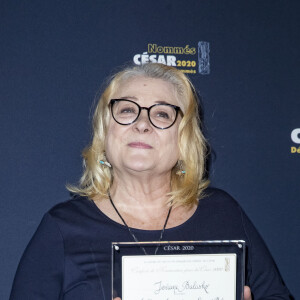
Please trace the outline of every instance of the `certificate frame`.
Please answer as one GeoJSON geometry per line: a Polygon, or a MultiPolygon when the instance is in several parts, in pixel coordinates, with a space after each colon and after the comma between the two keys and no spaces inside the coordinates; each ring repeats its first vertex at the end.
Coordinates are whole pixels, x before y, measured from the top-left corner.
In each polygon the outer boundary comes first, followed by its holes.
{"type": "Polygon", "coordinates": [[[239,300],[243,299],[243,292],[245,272],[245,240],[207,240],[203,241],[173,241],[151,242],[112,242],[112,297],[119,297],[123,300],[150,300],[167,299],[172,300],[199,299],[204,300],[208,299],[239,300]],[[204,287],[209,285],[209,289],[204,287]]]}

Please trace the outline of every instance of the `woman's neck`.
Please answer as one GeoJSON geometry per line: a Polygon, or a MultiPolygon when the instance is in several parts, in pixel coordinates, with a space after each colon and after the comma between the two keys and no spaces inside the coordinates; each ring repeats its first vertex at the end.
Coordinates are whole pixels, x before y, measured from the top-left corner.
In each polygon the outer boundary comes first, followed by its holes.
{"type": "Polygon", "coordinates": [[[132,177],[125,176],[119,177],[115,175],[113,183],[110,189],[110,194],[116,204],[128,209],[132,207],[136,208],[137,206],[146,209],[152,209],[166,207],[167,205],[168,198],[167,194],[171,191],[170,182],[170,175],[158,176],[146,176],[142,175],[140,176],[132,177]]]}
{"type": "MultiPolygon", "coordinates": [[[[147,174],[140,174],[140,176],[117,176],[114,173],[114,179],[110,191],[111,198],[115,206],[126,222],[129,227],[150,230],[158,230],[162,229],[170,208],[168,204],[169,199],[168,194],[171,190],[170,183],[170,174],[165,174],[165,176],[147,176],[147,174]]],[[[192,216],[196,209],[196,205],[188,207],[180,206],[172,209],[166,228],[169,228],[177,226],[183,223],[192,216]]],[[[100,210],[110,218],[119,223],[124,224],[111,204],[109,199],[96,196],[94,199],[96,204],[100,210]]]]}

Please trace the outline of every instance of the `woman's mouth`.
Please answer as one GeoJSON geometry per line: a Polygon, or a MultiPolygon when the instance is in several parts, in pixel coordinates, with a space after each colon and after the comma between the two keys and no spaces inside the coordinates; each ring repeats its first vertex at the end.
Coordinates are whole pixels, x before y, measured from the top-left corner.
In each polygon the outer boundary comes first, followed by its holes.
{"type": "Polygon", "coordinates": [[[148,149],[152,149],[153,147],[148,144],[141,142],[132,142],[128,144],[128,146],[133,148],[148,149]]]}

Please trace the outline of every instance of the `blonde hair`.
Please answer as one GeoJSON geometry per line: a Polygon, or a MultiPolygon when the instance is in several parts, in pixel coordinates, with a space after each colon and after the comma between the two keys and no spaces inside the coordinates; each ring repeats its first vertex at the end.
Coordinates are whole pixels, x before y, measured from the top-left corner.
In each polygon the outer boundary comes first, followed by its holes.
{"type": "Polygon", "coordinates": [[[198,107],[198,101],[194,87],[186,75],[176,68],[156,63],[150,63],[138,66],[130,66],[119,72],[113,76],[100,98],[96,107],[93,119],[93,138],[91,144],[83,150],[83,157],[84,171],[79,183],[79,187],[68,186],[69,191],[91,198],[97,195],[103,197],[107,197],[107,193],[111,185],[113,178],[111,169],[100,164],[100,160],[105,161],[105,143],[108,124],[110,119],[109,102],[112,96],[123,82],[136,77],[145,77],[163,80],[172,84],[175,88],[177,97],[184,114],[178,128],[179,163],[174,166],[171,172],[171,191],[169,194],[169,203],[174,206],[185,205],[190,205],[197,202],[202,196],[204,190],[207,186],[209,182],[206,177],[206,172],[205,165],[207,152],[206,141],[200,129],[201,124],[200,121],[198,107]],[[180,176],[176,174],[182,166],[185,173],[180,176]]]}

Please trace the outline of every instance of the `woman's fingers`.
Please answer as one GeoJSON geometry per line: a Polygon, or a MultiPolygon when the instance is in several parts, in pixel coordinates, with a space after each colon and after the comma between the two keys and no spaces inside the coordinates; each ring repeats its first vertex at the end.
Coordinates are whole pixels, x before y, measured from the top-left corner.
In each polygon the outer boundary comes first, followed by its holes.
{"type": "MultiPolygon", "coordinates": [[[[244,300],[252,300],[251,291],[249,287],[248,286],[244,286],[244,300]]],[[[120,297],[119,300],[121,300],[120,297]]]]}

